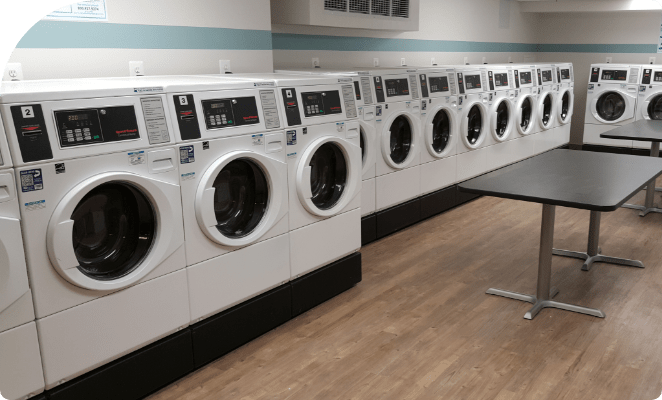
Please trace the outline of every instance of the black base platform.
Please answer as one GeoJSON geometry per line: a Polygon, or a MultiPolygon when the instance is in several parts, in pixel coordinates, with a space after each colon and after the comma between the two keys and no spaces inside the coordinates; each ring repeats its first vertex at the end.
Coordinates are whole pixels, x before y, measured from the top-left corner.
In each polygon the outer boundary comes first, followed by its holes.
{"type": "Polygon", "coordinates": [[[377,239],[376,224],[376,214],[372,214],[361,218],[361,245],[364,246],[376,240],[377,239]]]}
{"type": "Polygon", "coordinates": [[[421,220],[427,219],[450,209],[457,205],[457,196],[458,192],[455,186],[451,186],[451,187],[428,194],[421,197],[421,220]]]}
{"type": "Polygon", "coordinates": [[[376,213],[376,225],[377,239],[379,239],[405,228],[411,225],[415,224],[421,220],[420,213],[420,198],[417,198],[376,213]]]}

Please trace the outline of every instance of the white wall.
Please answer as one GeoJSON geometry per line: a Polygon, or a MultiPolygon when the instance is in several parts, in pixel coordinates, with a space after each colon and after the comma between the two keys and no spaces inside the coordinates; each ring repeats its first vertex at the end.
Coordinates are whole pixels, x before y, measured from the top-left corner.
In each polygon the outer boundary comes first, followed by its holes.
{"type": "MultiPolygon", "coordinates": [[[[658,12],[617,12],[612,13],[580,13],[576,14],[564,13],[541,14],[538,39],[539,43],[570,44],[608,44],[631,45],[646,44],[657,45],[662,15],[658,12]]],[[[571,144],[581,144],[583,140],[583,131],[586,97],[590,65],[594,63],[604,63],[607,57],[612,57],[612,63],[628,63],[643,64],[648,63],[649,57],[656,57],[656,63],[662,63],[662,54],[650,53],[633,53],[629,52],[609,53],[551,52],[540,52],[537,56],[538,61],[544,62],[565,61],[573,63],[575,74],[575,105],[572,123],[571,144]]],[[[618,51],[626,51],[630,48],[635,51],[634,46],[619,46],[618,51]]]]}
{"type": "MultiPolygon", "coordinates": [[[[396,39],[440,40],[453,41],[476,42],[537,43],[536,32],[540,15],[519,13],[519,2],[511,0],[420,0],[420,26],[417,32],[401,32],[331,28],[290,25],[272,25],[273,32],[312,35],[368,37],[396,39]],[[506,12],[504,20],[499,18],[500,7],[505,7],[506,12]]],[[[399,65],[401,56],[405,58],[408,65],[429,65],[433,56],[437,64],[463,64],[465,55],[469,57],[469,63],[480,63],[484,55],[489,63],[504,63],[511,57],[513,62],[527,62],[535,60],[535,52],[528,53],[516,52],[479,52],[463,51],[459,52],[375,51],[368,49],[364,51],[288,50],[274,48],[274,63],[276,68],[291,67],[310,67],[312,57],[320,57],[321,67],[372,66],[372,58],[379,57],[381,66],[399,65]]]]}
{"type": "MultiPolygon", "coordinates": [[[[196,49],[194,43],[184,49],[144,48],[139,39],[133,44],[131,39],[118,42],[114,48],[68,48],[67,43],[63,43],[63,48],[16,48],[8,62],[21,62],[25,79],[69,78],[113,76],[129,76],[129,61],[143,61],[147,75],[219,73],[219,59],[230,59],[234,72],[271,72],[273,60],[271,50],[229,50],[224,48],[196,49]]],[[[270,0],[162,0],[158,1],[140,0],[107,0],[108,22],[81,22],[80,35],[92,34],[96,32],[94,24],[125,24],[138,25],[147,32],[159,26],[174,27],[195,27],[271,31],[270,0]]],[[[170,38],[164,37],[162,41],[167,42],[170,38]]]]}

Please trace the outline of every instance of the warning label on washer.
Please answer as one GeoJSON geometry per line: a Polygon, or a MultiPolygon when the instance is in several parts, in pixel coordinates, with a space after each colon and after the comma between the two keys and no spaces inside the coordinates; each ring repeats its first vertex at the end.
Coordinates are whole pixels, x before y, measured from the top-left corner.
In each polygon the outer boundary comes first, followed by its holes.
{"type": "Polygon", "coordinates": [[[190,145],[191,146],[182,146],[179,148],[180,154],[180,164],[186,164],[195,162],[194,151],[194,146],[190,145]]]}
{"type": "Polygon", "coordinates": [[[297,139],[296,130],[290,130],[292,131],[287,131],[287,144],[288,146],[297,144],[297,139]]]}
{"type": "Polygon", "coordinates": [[[45,208],[45,200],[41,200],[37,201],[31,202],[24,204],[24,209],[26,212],[33,211],[45,208]]]}
{"type": "Polygon", "coordinates": [[[138,151],[136,152],[132,152],[128,153],[128,158],[130,166],[131,165],[137,165],[144,164],[146,161],[146,156],[144,151],[138,151]]]}
{"type": "Polygon", "coordinates": [[[28,192],[35,191],[43,189],[43,178],[41,169],[33,169],[20,172],[20,177],[22,192],[28,192]]]}
{"type": "Polygon", "coordinates": [[[252,135],[252,142],[253,146],[259,145],[263,145],[264,143],[264,135],[262,134],[254,134],[256,135],[252,135]]]}

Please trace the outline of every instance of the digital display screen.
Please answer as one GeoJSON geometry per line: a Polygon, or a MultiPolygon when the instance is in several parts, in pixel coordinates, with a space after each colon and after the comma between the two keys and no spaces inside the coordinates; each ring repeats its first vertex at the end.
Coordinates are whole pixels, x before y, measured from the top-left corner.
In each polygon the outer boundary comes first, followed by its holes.
{"type": "Polygon", "coordinates": [[[385,79],[386,92],[388,97],[397,96],[405,96],[409,95],[409,86],[408,81],[405,77],[400,79],[385,79]]]}
{"type": "Polygon", "coordinates": [[[627,78],[627,70],[603,70],[602,73],[601,79],[603,80],[616,81],[625,81],[627,78]]]}
{"type": "Polygon", "coordinates": [[[547,82],[551,82],[553,81],[552,72],[551,70],[542,70],[541,73],[542,77],[542,81],[543,83],[547,82]]]}
{"type": "Polygon", "coordinates": [[[654,82],[662,82],[662,71],[656,71],[654,74],[654,82]]]}
{"type": "Polygon", "coordinates": [[[449,91],[448,77],[442,76],[440,77],[429,77],[430,89],[431,92],[433,93],[449,91]]]}
{"type": "Polygon", "coordinates": [[[494,76],[494,82],[496,87],[505,87],[509,86],[508,78],[508,74],[506,73],[495,73],[494,76]]]}
{"type": "Polygon", "coordinates": [[[561,79],[563,80],[567,80],[571,79],[570,76],[570,70],[568,69],[561,69],[561,79]]]}
{"type": "Polygon", "coordinates": [[[255,97],[243,97],[241,98],[203,100],[202,104],[205,122],[207,129],[216,129],[260,123],[255,97]]]}
{"type": "Polygon", "coordinates": [[[465,75],[465,87],[467,90],[476,89],[481,89],[482,87],[481,76],[479,75],[465,75]]]}
{"type": "Polygon", "coordinates": [[[521,71],[520,74],[520,83],[523,84],[531,84],[532,82],[532,77],[531,72],[527,72],[521,71]]]}
{"type": "Polygon", "coordinates": [[[301,93],[304,112],[304,116],[309,117],[336,114],[342,113],[342,108],[339,91],[314,92],[301,93]]]}
{"type": "Polygon", "coordinates": [[[79,121],[88,120],[89,118],[89,114],[77,114],[73,115],[69,115],[68,117],[68,121],[79,121]]]}

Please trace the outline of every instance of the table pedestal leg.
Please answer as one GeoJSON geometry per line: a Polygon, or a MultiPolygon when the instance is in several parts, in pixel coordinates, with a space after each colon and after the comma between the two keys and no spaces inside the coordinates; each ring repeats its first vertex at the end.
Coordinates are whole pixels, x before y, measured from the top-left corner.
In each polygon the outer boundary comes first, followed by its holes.
{"type": "Polygon", "coordinates": [[[643,263],[639,261],[602,255],[601,250],[598,244],[599,243],[600,225],[601,213],[597,211],[591,211],[589,228],[587,252],[581,252],[553,249],[553,254],[555,255],[580,259],[585,260],[581,270],[588,271],[592,266],[596,262],[600,262],[633,267],[644,268],[643,263]]]}
{"type": "MultiPolygon", "coordinates": [[[[621,207],[632,209],[640,210],[640,217],[646,216],[649,212],[662,213],[662,209],[658,208],[654,203],[654,197],[655,191],[659,189],[662,190],[662,188],[655,188],[655,179],[653,179],[647,183],[646,191],[645,202],[643,206],[634,204],[625,204],[621,207]]],[[[652,142],[650,156],[653,157],[659,157],[660,144],[659,142],[652,142]]]]}
{"type": "Polygon", "coordinates": [[[604,318],[605,314],[600,310],[562,303],[551,300],[559,291],[555,288],[551,288],[551,272],[555,210],[555,206],[544,204],[543,207],[538,269],[537,294],[536,296],[524,294],[493,288],[489,289],[486,293],[522,301],[526,301],[534,304],[532,308],[524,315],[524,319],[533,319],[543,308],[555,308],[594,316],[604,318]]]}

